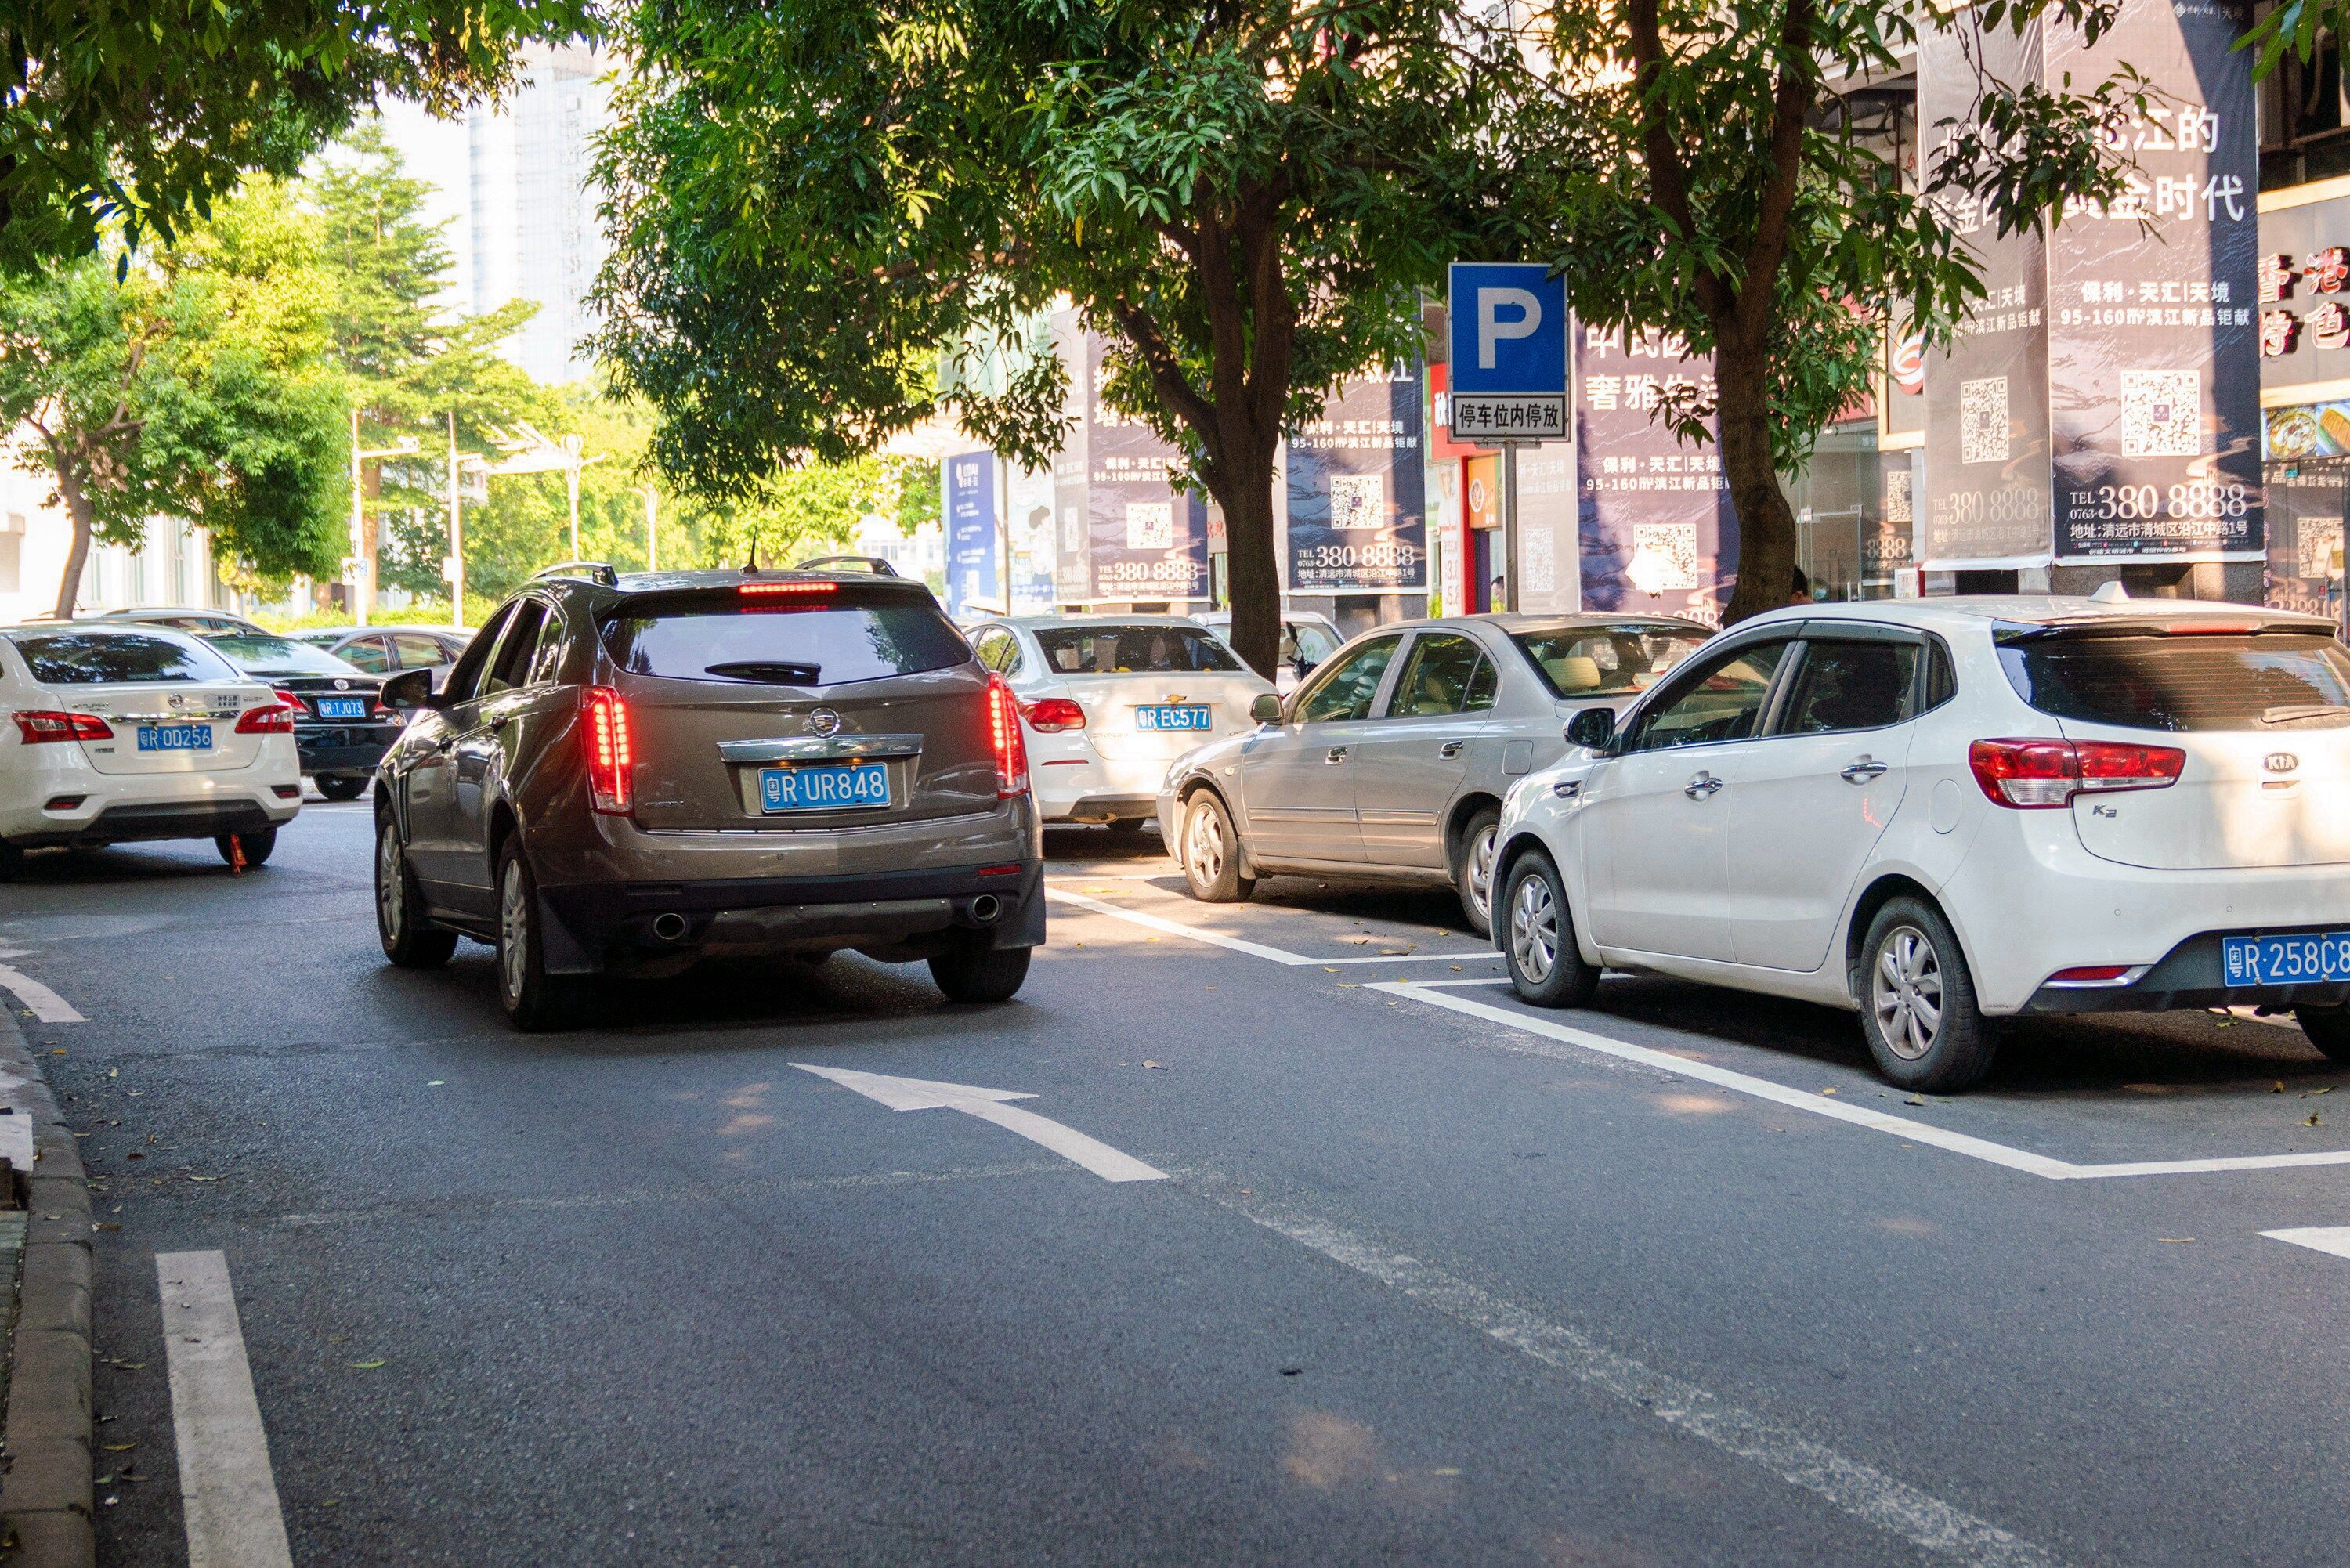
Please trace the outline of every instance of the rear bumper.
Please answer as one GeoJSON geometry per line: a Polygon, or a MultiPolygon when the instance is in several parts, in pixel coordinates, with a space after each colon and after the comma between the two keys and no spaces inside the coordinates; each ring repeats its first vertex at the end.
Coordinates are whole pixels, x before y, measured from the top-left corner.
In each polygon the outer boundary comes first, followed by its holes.
{"type": "Polygon", "coordinates": [[[1042,762],[1032,758],[1031,778],[1040,814],[1045,821],[1106,821],[1117,817],[1149,817],[1156,812],[1156,794],[1175,759],[1171,757],[1094,758],[1042,762]]]}
{"type": "Polygon", "coordinates": [[[2165,1011],[2241,1005],[2284,1007],[2303,1005],[2333,1007],[2350,1003],[2350,981],[2260,986],[2229,986],[2224,980],[2222,938],[2228,936],[2286,936],[2343,929],[2347,921],[2323,927],[2241,929],[2201,933],[2184,940],[2128,983],[2041,985],[2021,1011],[2032,1014],[2165,1011]]]}
{"type": "Polygon", "coordinates": [[[275,810],[255,800],[221,800],[210,802],[170,802],[120,805],[105,807],[81,826],[9,835],[10,842],[24,847],[215,837],[225,835],[260,832],[281,825],[294,817],[298,801],[275,810]]]}
{"type": "Polygon", "coordinates": [[[296,738],[302,773],[314,776],[324,774],[372,773],[390,745],[400,737],[400,727],[339,726],[313,728],[297,725],[296,738]]]}

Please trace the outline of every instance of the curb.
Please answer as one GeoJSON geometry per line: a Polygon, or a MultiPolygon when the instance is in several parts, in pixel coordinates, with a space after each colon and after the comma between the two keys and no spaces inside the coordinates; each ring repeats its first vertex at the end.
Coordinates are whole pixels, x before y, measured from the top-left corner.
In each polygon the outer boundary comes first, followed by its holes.
{"type": "Polygon", "coordinates": [[[14,1015],[0,1006],[0,1105],[31,1119],[36,1166],[17,1185],[26,1202],[22,1265],[7,1379],[5,1428],[0,1428],[0,1562],[36,1568],[91,1568],[95,1562],[92,1481],[92,1282],[94,1227],[85,1170],[70,1130],[14,1015]]]}

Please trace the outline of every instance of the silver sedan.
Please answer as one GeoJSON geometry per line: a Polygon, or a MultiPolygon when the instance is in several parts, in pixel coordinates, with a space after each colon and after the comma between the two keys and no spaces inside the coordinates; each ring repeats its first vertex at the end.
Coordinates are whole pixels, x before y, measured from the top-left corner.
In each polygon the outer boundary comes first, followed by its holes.
{"type": "Polygon", "coordinates": [[[1601,705],[1619,712],[1711,634],[1696,621],[1595,614],[1575,616],[1484,615],[1388,625],[1361,635],[1332,654],[1293,695],[1257,698],[1257,729],[1192,750],[1170,767],[1158,797],[1158,818],[1193,897],[1211,902],[1246,899],[1259,877],[1277,873],[1453,885],[1474,930],[1489,929],[1492,854],[1501,799],[1511,780],[1556,761],[1566,750],[1563,725],[1579,710],[1601,705]]]}

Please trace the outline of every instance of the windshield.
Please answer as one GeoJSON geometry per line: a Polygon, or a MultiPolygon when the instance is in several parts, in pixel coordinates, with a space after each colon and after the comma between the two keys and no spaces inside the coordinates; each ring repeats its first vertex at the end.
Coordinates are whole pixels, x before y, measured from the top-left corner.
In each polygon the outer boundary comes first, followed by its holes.
{"type": "Polygon", "coordinates": [[[205,638],[205,641],[246,672],[257,675],[276,676],[314,675],[348,677],[362,674],[356,667],[317,648],[283,637],[254,634],[222,634],[205,638]]]}
{"type": "Polygon", "coordinates": [[[827,686],[960,666],[972,657],[968,643],[931,602],[900,592],[866,593],[845,588],[816,599],[813,606],[739,598],[733,592],[654,604],[612,615],[601,625],[604,643],[618,666],[628,673],[676,679],[827,686]]]}
{"type": "Polygon", "coordinates": [[[1620,623],[1603,627],[1574,626],[1511,632],[1511,640],[1523,651],[1556,698],[1568,699],[1625,695],[1644,691],[1703,642],[1708,634],[1695,628],[1668,623],[1620,623]]]}
{"type": "Polygon", "coordinates": [[[236,680],[238,672],[198,644],[182,639],[137,634],[73,633],[17,634],[11,639],[27,663],[36,680],[46,685],[99,684],[236,680]]]}
{"type": "Polygon", "coordinates": [[[1243,667],[1227,647],[1212,634],[1197,626],[1107,624],[1039,629],[1034,634],[1051,670],[1063,674],[1151,673],[1240,671],[1243,667]]]}
{"type": "Polygon", "coordinates": [[[2022,639],[2000,647],[2001,662],[2016,691],[2033,708],[2057,717],[2126,728],[2166,731],[2272,731],[2282,727],[2328,728],[2350,725],[2350,654],[2331,635],[2293,632],[2065,637],[2022,639]]]}
{"type": "Polygon", "coordinates": [[[1301,659],[1307,667],[1318,665],[1340,646],[1340,639],[1329,628],[1317,623],[1303,621],[1284,621],[1279,656],[1283,662],[1295,665],[1301,659]]]}

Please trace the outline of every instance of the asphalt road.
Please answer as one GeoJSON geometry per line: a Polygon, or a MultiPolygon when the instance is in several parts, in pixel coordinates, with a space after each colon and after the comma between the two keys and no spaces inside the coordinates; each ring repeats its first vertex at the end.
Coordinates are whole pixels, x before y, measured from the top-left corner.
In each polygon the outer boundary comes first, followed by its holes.
{"type": "Polygon", "coordinates": [[[1446,897],[1268,882],[1249,907],[1192,905],[1156,847],[1055,834],[1054,938],[1014,1004],[948,1006],[922,971],[862,961],[729,971],[606,993],[589,1029],[531,1038],[504,1028],[483,947],[435,974],[383,966],[369,916],[366,806],[306,809],[268,867],[233,880],[205,845],[45,857],[0,896],[0,944],[87,1021],[30,1023],[99,1189],[99,1302],[102,1561],[177,1564],[190,1554],[181,1475],[252,1461],[228,1422],[179,1450],[157,1258],[218,1250],[225,1262],[284,1529],[296,1563],[1676,1563],[2317,1564],[2345,1559],[2350,1261],[2262,1232],[2350,1224],[2350,1165],[2227,1163],[2350,1150],[2350,1092],[2293,1029],[2205,1015],[2027,1027],[1979,1094],[1920,1102],[1878,1085],[1848,1018],[1690,986],[1612,977],[1591,1011],[1544,1014],[1514,1003],[1446,897]],[[949,1107],[902,1111],[802,1066],[977,1085],[1164,1175],[1114,1182],[1053,1151],[1056,1132],[949,1107]]]}

